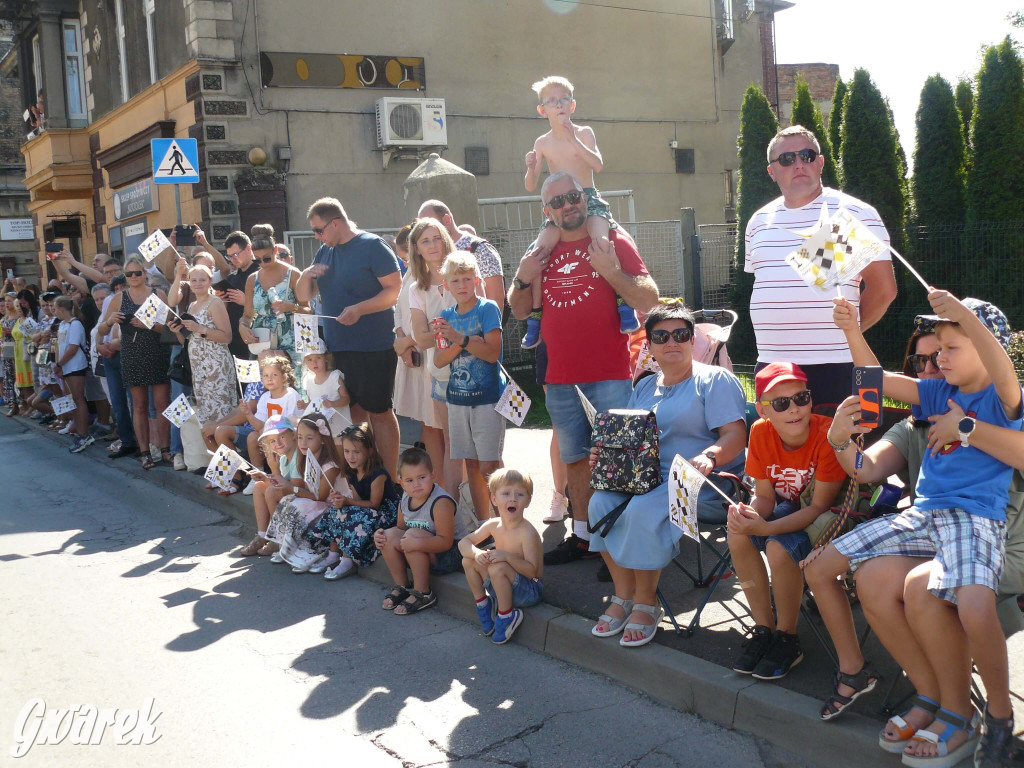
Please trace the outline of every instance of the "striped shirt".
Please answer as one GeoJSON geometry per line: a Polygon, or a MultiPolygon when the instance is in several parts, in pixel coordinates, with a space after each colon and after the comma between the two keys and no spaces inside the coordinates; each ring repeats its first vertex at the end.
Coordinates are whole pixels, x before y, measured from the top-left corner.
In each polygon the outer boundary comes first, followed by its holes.
{"type": "MultiPolygon", "coordinates": [[[[801,208],[786,208],[782,196],[758,210],[749,220],[745,236],[745,271],[755,276],[749,311],[756,338],[759,362],[791,362],[803,365],[852,362],[852,358],[843,332],[834,325],[832,296],[810,288],[784,258],[804,241],[797,233],[813,229],[818,223],[823,202],[827,204],[829,216],[843,206],[887,245],[891,240],[878,213],[873,207],[842,192],[826,187],[817,198],[801,208]]],[[[861,277],[857,276],[841,286],[842,294],[859,308],[861,277]]],[[[889,261],[891,255],[887,252],[876,260],[889,261]]]]}

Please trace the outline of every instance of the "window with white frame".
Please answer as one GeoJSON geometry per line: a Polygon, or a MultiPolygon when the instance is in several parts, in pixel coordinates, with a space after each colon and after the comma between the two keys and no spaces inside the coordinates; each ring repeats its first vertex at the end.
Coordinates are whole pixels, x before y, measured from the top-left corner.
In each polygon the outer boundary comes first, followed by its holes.
{"type": "Polygon", "coordinates": [[[156,83],[158,78],[157,71],[154,25],[155,21],[155,0],[143,0],[143,7],[146,23],[146,31],[148,48],[150,84],[156,83]]]}
{"type": "Polygon", "coordinates": [[[118,48],[120,67],[120,83],[121,87],[122,103],[127,102],[130,94],[128,80],[125,29],[125,15],[124,11],[123,0],[115,0],[115,16],[117,31],[118,48]]]}
{"type": "Polygon", "coordinates": [[[32,66],[36,93],[31,94],[33,104],[39,90],[43,89],[42,70],[40,45],[39,34],[34,34],[31,40],[32,56],[32,66]]]}
{"type": "Polygon", "coordinates": [[[81,41],[81,27],[79,21],[74,19],[64,19],[62,23],[63,49],[68,109],[68,116],[70,120],[79,120],[88,121],[84,78],[84,64],[81,41]]]}

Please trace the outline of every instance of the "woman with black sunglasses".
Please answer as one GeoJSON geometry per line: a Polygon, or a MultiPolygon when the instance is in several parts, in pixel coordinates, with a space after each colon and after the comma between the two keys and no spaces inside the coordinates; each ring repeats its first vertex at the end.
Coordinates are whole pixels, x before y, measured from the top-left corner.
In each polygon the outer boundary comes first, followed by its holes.
{"type": "MultiPolygon", "coordinates": [[[[746,440],[745,397],[740,381],[726,369],[693,361],[694,318],[678,300],[657,305],[646,317],[645,330],[653,357],[660,364],[661,372],[638,381],[626,408],[655,411],[658,422],[662,484],[646,494],[634,496],[611,530],[593,534],[589,549],[600,552],[612,576],[615,592],[591,633],[605,638],[623,633],[619,644],[631,648],[650,642],[663,615],[656,595],[661,571],[678,552],[682,530],[670,522],[667,513],[667,485],[671,464],[678,453],[706,476],[717,469],[739,474],[743,469],[746,440]]],[[[593,525],[629,497],[621,492],[596,490],[589,504],[589,523],[593,525]]],[[[719,496],[706,487],[701,493],[700,504],[704,515],[717,515],[724,523],[725,511],[719,496]]]]}
{"type": "Polygon", "coordinates": [[[150,435],[149,422],[150,388],[153,394],[153,407],[158,415],[168,407],[170,400],[169,370],[171,346],[160,342],[160,336],[163,326],[158,323],[149,328],[134,314],[152,293],[166,304],[167,296],[163,291],[150,288],[146,280],[146,262],[136,253],[126,259],[123,273],[127,282],[127,288],[111,302],[103,319],[98,326],[98,337],[105,336],[113,325],[121,325],[120,360],[124,385],[129,388],[131,395],[134,434],[143,453],[142,467],[150,470],[161,461],[171,461],[169,423],[164,417],[156,419],[156,435],[150,435]],[[154,458],[147,449],[153,437],[160,448],[160,459],[154,458]]]}
{"type": "Polygon", "coordinates": [[[302,273],[294,267],[277,259],[273,227],[269,224],[257,224],[251,228],[251,243],[255,261],[259,264],[259,269],[247,279],[245,292],[246,302],[243,316],[239,325],[239,333],[244,343],[253,344],[259,341],[253,329],[269,329],[271,347],[286,352],[292,360],[298,379],[301,380],[302,356],[296,354],[292,316],[296,312],[306,313],[310,309],[296,301],[294,289],[302,273]]]}

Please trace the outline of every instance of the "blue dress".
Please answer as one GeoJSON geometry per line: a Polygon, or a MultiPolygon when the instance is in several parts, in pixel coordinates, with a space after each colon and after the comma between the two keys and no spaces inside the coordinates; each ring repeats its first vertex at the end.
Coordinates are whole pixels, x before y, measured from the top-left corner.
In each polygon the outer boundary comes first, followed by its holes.
{"type": "MultiPolygon", "coordinates": [[[[732,422],[745,420],[745,396],[739,380],[725,369],[693,362],[693,376],[673,386],[664,386],[660,374],[647,377],[636,385],[627,408],[655,411],[658,424],[662,478],[668,478],[671,464],[676,454],[688,459],[700,454],[718,440],[717,429],[732,422]]],[[[670,523],[668,515],[667,480],[652,491],[634,497],[605,538],[594,533],[590,543],[590,551],[608,551],[618,566],[638,570],[657,570],[665,567],[678,552],[682,530],[670,523]]],[[[594,492],[589,505],[589,522],[593,525],[627,498],[627,494],[599,490],[594,492]]],[[[700,518],[725,520],[724,503],[712,489],[704,488],[700,497],[700,518]]],[[[719,466],[717,470],[741,474],[744,465],[745,451],[732,461],[719,466]]]]}

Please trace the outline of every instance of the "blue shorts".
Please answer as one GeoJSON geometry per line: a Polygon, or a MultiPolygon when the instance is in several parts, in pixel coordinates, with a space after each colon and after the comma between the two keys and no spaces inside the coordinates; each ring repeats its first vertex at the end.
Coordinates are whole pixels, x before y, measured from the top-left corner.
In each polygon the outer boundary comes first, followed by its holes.
{"type": "Polygon", "coordinates": [[[632,391],[632,383],[629,379],[594,382],[576,385],[570,384],[547,384],[546,405],[558,440],[560,459],[568,465],[585,459],[589,456],[592,429],[576,390],[577,385],[598,412],[627,407],[632,391]]]}
{"type": "MultiPolygon", "coordinates": [[[[543,597],[543,582],[540,578],[536,580],[527,578],[517,572],[512,583],[513,591],[513,608],[527,608],[540,602],[543,597]]],[[[497,605],[497,598],[489,578],[483,582],[483,587],[494,604],[497,605]]]]}
{"type": "Polygon", "coordinates": [[[436,574],[441,575],[455,572],[462,569],[462,562],[463,556],[459,550],[458,545],[458,541],[455,541],[450,549],[439,553],[435,553],[435,561],[430,567],[430,572],[436,574]]]}
{"type": "Polygon", "coordinates": [[[236,431],[236,435],[234,440],[236,453],[253,462],[255,457],[248,457],[248,448],[247,437],[256,430],[250,424],[246,423],[235,427],[236,431]]]}
{"type": "MultiPolygon", "coordinates": [[[[810,554],[812,547],[809,536],[802,530],[766,536],[750,536],[751,541],[759,551],[764,552],[768,541],[774,541],[782,546],[793,559],[798,564],[810,554]]],[[[767,520],[777,520],[797,511],[801,508],[800,502],[778,502],[773,513],[767,520]]]]}

